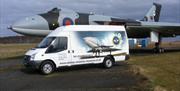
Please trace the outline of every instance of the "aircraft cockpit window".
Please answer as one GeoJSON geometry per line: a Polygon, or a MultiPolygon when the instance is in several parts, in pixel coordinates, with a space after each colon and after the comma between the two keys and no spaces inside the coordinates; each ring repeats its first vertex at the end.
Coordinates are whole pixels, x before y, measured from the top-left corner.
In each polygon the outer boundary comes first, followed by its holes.
{"type": "Polygon", "coordinates": [[[60,11],[60,9],[58,9],[57,7],[52,9],[48,12],[51,12],[56,13],[60,11]]]}

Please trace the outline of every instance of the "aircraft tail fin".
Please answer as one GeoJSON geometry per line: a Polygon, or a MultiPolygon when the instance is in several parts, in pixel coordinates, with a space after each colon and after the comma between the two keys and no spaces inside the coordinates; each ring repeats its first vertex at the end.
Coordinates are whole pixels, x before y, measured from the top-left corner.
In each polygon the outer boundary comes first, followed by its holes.
{"type": "Polygon", "coordinates": [[[159,20],[161,9],[162,5],[155,3],[154,2],[152,7],[145,16],[144,15],[143,21],[156,22],[160,21],[159,20]]]}

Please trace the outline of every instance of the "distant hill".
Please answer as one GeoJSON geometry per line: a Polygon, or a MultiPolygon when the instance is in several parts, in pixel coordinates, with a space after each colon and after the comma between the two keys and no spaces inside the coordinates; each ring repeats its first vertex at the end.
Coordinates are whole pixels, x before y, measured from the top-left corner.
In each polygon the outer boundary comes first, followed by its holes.
{"type": "Polygon", "coordinates": [[[177,42],[175,41],[180,42],[180,36],[176,36],[178,37],[174,37],[162,38],[163,43],[164,42],[177,42]]]}
{"type": "Polygon", "coordinates": [[[11,36],[9,37],[0,37],[0,44],[14,43],[38,43],[44,38],[42,37],[38,37],[24,36],[11,36]]]}

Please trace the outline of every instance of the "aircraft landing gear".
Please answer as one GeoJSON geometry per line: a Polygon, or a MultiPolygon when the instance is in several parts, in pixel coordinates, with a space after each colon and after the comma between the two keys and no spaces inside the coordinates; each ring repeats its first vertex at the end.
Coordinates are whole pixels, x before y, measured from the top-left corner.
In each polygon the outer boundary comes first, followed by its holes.
{"type": "Polygon", "coordinates": [[[164,48],[161,48],[159,43],[155,43],[155,45],[154,52],[157,53],[164,53],[164,48]]]}
{"type": "Polygon", "coordinates": [[[155,43],[155,45],[154,52],[157,53],[164,53],[164,48],[161,48],[160,46],[160,42],[159,42],[155,43]]]}
{"type": "Polygon", "coordinates": [[[160,47],[162,39],[162,35],[160,33],[153,31],[152,31],[150,35],[151,35],[151,41],[154,42],[155,42],[155,46],[154,51],[156,53],[163,53],[164,52],[164,48],[162,48],[160,47]]]}

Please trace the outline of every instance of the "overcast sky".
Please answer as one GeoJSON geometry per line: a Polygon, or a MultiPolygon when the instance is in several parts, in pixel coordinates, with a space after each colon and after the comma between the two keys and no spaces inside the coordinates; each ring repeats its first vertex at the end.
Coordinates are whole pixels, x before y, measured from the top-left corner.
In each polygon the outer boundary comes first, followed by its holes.
{"type": "Polygon", "coordinates": [[[89,12],[93,12],[96,14],[102,14],[106,15],[115,16],[123,18],[142,19],[154,2],[158,2],[158,3],[162,4],[162,11],[160,19],[160,21],[169,22],[176,22],[180,23],[180,0],[0,0],[0,37],[3,36],[11,36],[18,35],[17,33],[11,32],[13,31],[7,29],[7,27],[11,25],[16,21],[25,17],[45,12],[53,8],[54,7],[61,7],[71,9],[76,11],[88,13],[89,12]]]}

